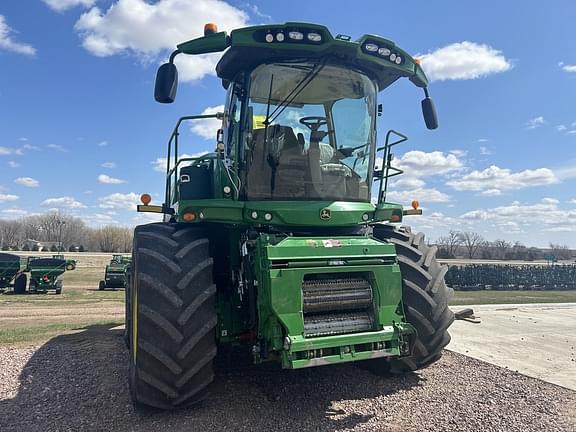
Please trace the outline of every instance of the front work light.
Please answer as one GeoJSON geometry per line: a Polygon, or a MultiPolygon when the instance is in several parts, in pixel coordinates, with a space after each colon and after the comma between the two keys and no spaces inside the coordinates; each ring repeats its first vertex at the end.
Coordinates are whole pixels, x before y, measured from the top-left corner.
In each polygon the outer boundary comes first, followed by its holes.
{"type": "Polygon", "coordinates": [[[378,45],[371,43],[369,43],[364,45],[365,50],[369,52],[375,52],[379,50],[379,49],[378,45]]]}
{"type": "Polygon", "coordinates": [[[311,32],[313,33],[308,33],[307,36],[308,40],[312,41],[313,42],[319,42],[322,40],[322,36],[318,33],[315,33],[311,32]]]}

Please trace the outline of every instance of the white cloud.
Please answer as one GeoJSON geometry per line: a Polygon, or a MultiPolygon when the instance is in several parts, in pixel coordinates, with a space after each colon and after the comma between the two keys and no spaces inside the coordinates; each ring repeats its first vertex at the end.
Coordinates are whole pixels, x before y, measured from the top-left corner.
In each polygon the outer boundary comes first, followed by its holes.
{"type": "Polygon", "coordinates": [[[39,181],[30,177],[20,177],[14,180],[15,183],[23,186],[28,187],[34,188],[35,187],[39,187],[40,185],[39,181]]]}
{"type": "Polygon", "coordinates": [[[82,216],[82,220],[86,222],[89,226],[93,226],[112,225],[112,224],[117,225],[120,223],[111,216],[107,214],[99,213],[92,213],[90,214],[82,216]]]}
{"type": "Polygon", "coordinates": [[[487,196],[489,197],[494,196],[498,196],[502,194],[501,190],[497,189],[488,189],[481,192],[482,197],[483,196],[487,196]]]}
{"type": "Polygon", "coordinates": [[[420,187],[412,190],[391,190],[386,193],[386,202],[410,203],[414,198],[424,204],[429,203],[442,203],[449,202],[451,198],[450,196],[436,189],[420,187]]]}
{"type": "Polygon", "coordinates": [[[529,120],[527,123],[527,128],[530,129],[534,129],[539,127],[545,124],[546,122],[543,116],[539,116],[529,120]]]}
{"type": "Polygon", "coordinates": [[[397,180],[393,180],[391,184],[391,190],[412,190],[416,189],[421,188],[425,185],[424,181],[418,178],[406,176],[400,176],[397,180]]]}
{"type": "Polygon", "coordinates": [[[557,126],[556,127],[557,131],[561,132],[567,130],[567,127],[564,125],[559,125],[557,126]]]}
{"type": "Polygon", "coordinates": [[[36,146],[29,144],[24,144],[22,147],[22,149],[31,150],[36,150],[36,151],[40,150],[40,148],[36,146]]]}
{"type": "MultiPolygon", "coordinates": [[[[205,139],[210,139],[215,141],[218,129],[222,127],[222,120],[214,118],[209,118],[207,119],[193,120],[192,123],[191,131],[205,139]]],[[[224,105],[220,105],[213,107],[208,107],[202,111],[201,115],[206,115],[219,113],[224,111],[224,105]]]]}
{"type": "MultiPolygon", "coordinates": [[[[154,171],[165,173],[167,169],[167,158],[161,157],[149,163],[153,166],[154,171]]],[[[203,152],[196,153],[191,155],[186,153],[179,156],[179,160],[186,158],[196,158],[205,154],[209,151],[201,151],[203,152]]],[[[185,166],[189,165],[189,163],[183,162],[180,166],[185,166]]],[[[173,167],[173,158],[171,161],[171,167],[173,167]]]]}
{"type": "Polygon", "coordinates": [[[481,155],[490,155],[492,154],[491,150],[486,147],[482,146],[480,146],[479,149],[481,155]]]}
{"type": "Polygon", "coordinates": [[[104,174],[100,174],[98,177],[98,182],[104,184],[121,184],[126,183],[126,181],[121,179],[115,178],[104,174]]]}
{"type": "Polygon", "coordinates": [[[503,232],[528,232],[535,229],[539,231],[556,232],[554,231],[565,232],[576,231],[576,209],[570,210],[560,209],[558,200],[549,198],[544,198],[539,202],[534,204],[514,202],[509,205],[486,209],[479,209],[467,212],[461,215],[460,219],[472,222],[485,222],[496,223],[503,232]]]}
{"type": "Polygon", "coordinates": [[[468,151],[459,149],[453,149],[455,150],[450,150],[449,153],[454,155],[459,158],[465,157],[467,155],[468,151]]]}
{"type": "Polygon", "coordinates": [[[561,61],[558,65],[566,72],[572,73],[576,73],[576,64],[566,64],[562,62],[561,61]]]}
{"type": "Polygon", "coordinates": [[[75,200],[73,197],[65,196],[64,197],[52,198],[47,199],[40,204],[44,207],[57,208],[86,208],[86,206],[80,202],[75,200]]]}
{"type": "Polygon", "coordinates": [[[20,54],[32,56],[36,54],[36,49],[28,44],[17,42],[12,39],[11,34],[13,31],[7,24],[4,16],[0,14],[0,50],[3,50],[13,52],[20,54]]]}
{"type": "Polygon", "coordinates": [[[114,162],[105,162],[101,164],[101,167],[109,169],[112,169],[116,167],[116,163],[114,162]]]}
{"type": "Polygon", "coordinates": [[[576,198],[574,199],[573,199],[569,201],[568,202],[572,204],[576,204],[576,198]]]}
{"type": "Polygon", "coordinates": [[[50,144],[45,147],[62,152],[67,152],[67,151],[63,146],[56,144],[50,144]]]}
{"type": "Polygon", "coordinates": [[[16,208],[6,208],[8,209],[4,209],[0,210],[1,213],[9,217],[20,217],[24,216],[28,214],[28,211],[22,209],[16,208]]]}
{"type": "Polygon", "coordinates": [[[462,169],[464,165],[457,155],[453,154],[448,154],[438,151],[429,152],[417,151],[409,151],[399,158],[393,161],[393,165],[405,171],[407,176],[416,177],[422,177],[445,174],[462,169]]]}
{"type": "Polygon", "coordinates": [[[553,171],[547,168],[530,169],[518,172],[513,172],[509,169],[502,168],[493,165],[482,171],[473,171],[458,179],[447,182],[448,185],[459,191],[492,191],[487,195],[495,195],[499,193],[495,191],[514,190],[521,189],[529,187],[554,184],[560,182],[553,171]]]}
{"type": "Polygon", "coordinates": [[[98,199],[100,208],[111,209],[117,209],[136,210],[136,206],[140,203],[140,196],[135,193],[131,192],[129,193],[114,193],[98,199]]]}
{"type": "Polygon", "coordinates": [[[497,73],[505,72],[512,68],[512,64],[504,57],[501,52],[485,44],[479,44],[472,42],[464,41],[459,43],[455,43],[423,55],[417,55],[416,57],[420,58],[422,67],[431,81],[474,79],[497,73]]]}
{"type": "Polygon", "coordinates": [[[93,5],[97,0],[42,0],[45,4],[55,11],[60,12],[73,8],[77,6],[89,7],[93,5]]]}
{"type": "Polygon", "coordinates": [[[97,146],[102,147],[104,147],[108,145],[108,142],[106,141],[100,141],[97,145],[97,146]]]}
{"type": "Polygon", "coordinates": [[[2,156],[9,155],[13,153],[13,150],[9,148],[1,146],[0,147],[0,156],[2,156]]]}
{"type": "Polygon", "coordinates": [[[14,161],[8,161],[8,166],[11,168],[16,168],[20,167],[20,164],[14,161]]]}
{"type": "Polygon", "coordinates": [[[0,203],[15,201],[19,199],[19,196],[15,195],[7,194],[0,193],[0,203]]]}
{"type": "MultiPolygon", "coordinates": [[[[248,17],[245,12],[221,0],[197,0],[193,1],[171,0],[160,0],[154,3],[143,0],[118,0],[105,11],[95,7],[84,13],[76,23],[75,28],[81,35],[84,48],[94,55],[103,57],[126,53],[132,54],[145,61],[154,61],[174,50],[177,44],[203,35],[203,25],[208,22],[216,22],[221,30],[229,30],[247,25],[248,17]]],[[[214,73],[214,68],[219,57],[218,53],[198,56],[179,56],[176,61],[181,67],[180,77],[183,81],[200,79],[206,75],[214,73]]]]}

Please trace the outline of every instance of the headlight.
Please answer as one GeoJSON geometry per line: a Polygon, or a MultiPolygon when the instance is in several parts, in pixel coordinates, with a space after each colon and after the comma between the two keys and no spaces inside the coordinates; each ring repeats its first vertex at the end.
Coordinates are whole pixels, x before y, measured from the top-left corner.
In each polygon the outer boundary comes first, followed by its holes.
{"type": "Polygon", "coordinates": [[[395,63],[399,65],[400,63],[401,65],[402,60],[403,59],[399,56],[397,56],[395,62],[395,63]]]}
{"type": "Polygon", "coordinates": [[[322,39],[321,35],[317,33],[308,33],[307,36],[308,40],[315,42],[320,42],[322,39]]]}
{"type": "Polygon", "coordinates": [[[385,57],[390,55],[391,53],[390,49],[383,47],[379,49],[378,50],[378,54],[385,57]]]}
{"type": "Polygon", "coordinates": [[[369,52],[377,52],[379,49],[378,45],[371,43],[369,43],[364,45],[365,50],[369,52]]]}
{"type": "Polygon", "coordinates": [[[397,57],[396,54],[392,53],[389,58],[391,62],[392,60],[393,62],[395,61],[397,57]]]}
{"type": "Polygon", "coordinates": [[[285,34],[280,32],[276,34],[276,40],[279,42],[283,42],[285,38],[285,34]]]}
{"type": "Polygon", "coordinates": [[[274,38],[274,37],[271,33],[267,33],[269,34],[266,34],[265,38],[266,42],[270,43],[273,42],[274,38]]]}
{"type": "Polygon", "coordinates": [[[295,40],[302,40],[304,37],[303,33],[295,31],[293,31],[288,33],[289,38],[295,40]]]}

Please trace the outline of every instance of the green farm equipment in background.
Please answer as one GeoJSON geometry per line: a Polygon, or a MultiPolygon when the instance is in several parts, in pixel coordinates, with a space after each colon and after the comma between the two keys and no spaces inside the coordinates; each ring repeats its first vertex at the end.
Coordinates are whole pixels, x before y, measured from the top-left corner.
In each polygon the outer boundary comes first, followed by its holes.
{"type": "Polygon", "coordinates": [[[1,292],[8,288],[13,288],[14,293],[19,294],[24,294],[26,290],[27,278],[26,274],[24,272],[24,267],[22,264],[22,260],[20,256],[6,253],[0,253],[0,292],[1,292]]]}
{"type": "Polygon", "coordinates": [[[53,255],[53,258],[32,257],[28,257],[26,269],[30,274],[29,291],[33,293],[46,292],[54,290],[56,294],[61,294],[63,287],[62,281],[58,279],[65,271],[70,271],[76,269],[76,260],[66,260],[63,255],[53,255]]]}
{"type": "Polygon", "coordinates": [[[120,255],[122,254],[114,254],[110,262],[106,267],[105,274],[105,278],[99,282],[99,290],[104,290],[108,288],[126,288],[126,278],[127,280],[126,270],[131,261],[131,257],[120,255]]]}
{"type": "Polygon", "coordinates": [[[134,233],[133,257],[126,296],[126,336],[130,351],[129,378],[131,396],[136,405],[175,410],[201,401],[214,378],[213,363],[219,349],[236,346],[256,363],[273,362],[288,370],[358,361],[377,374],[401,373],[422,368],[436,362],[451,339],[447,331],[454,318],[447,304],[452,291],[444,283],[445,268],[436,261],[436,248],[427,246],[423,236],[400,224],[404,216],[422,214],[415,200],[411,209],[385,201],[389,178],[403,172],[392,166],[392,148],[408,138],[390,129],[383,144],[377,145],[378,93],[403,77],[425,91],[422,108],[427,128],[437,128],[436,114],[427,89],[428,82],[419,62],[387,38],[367,34],[355,40],[345,35],[333,36],[325,26],[299,23],[238,28],[230,33],[218,32],[213,24],[205,26],[205,36],[180,44],[168,63],[161,66],[156,79],[155,100],[165,103],[174,102],[177,85],[176,55],[224,52],[215,70],[228,94],[222,114],[181,117],[169,139],[164,203],[152,206],[150,195],[144,194],[138,211],[164,214],[164,222],[138,226],[134,233]],[[214,152],[198,157],[180,157],[179,126],[185,121],[209,118],[222,120],[214,152]]]}

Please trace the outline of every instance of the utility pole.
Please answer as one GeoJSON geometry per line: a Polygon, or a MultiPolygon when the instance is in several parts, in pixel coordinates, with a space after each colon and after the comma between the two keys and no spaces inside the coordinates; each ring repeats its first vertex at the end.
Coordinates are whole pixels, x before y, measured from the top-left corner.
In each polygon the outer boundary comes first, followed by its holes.
{"type": "Polygon", "coordinates": [[[66,222],[62,220],[60,220],[59,223],[59,232],[58,243],[59,245],[58,250],[59,252],[63,252],[62,237],[62,230],[63,224],[64,226],[66,222]]]}

